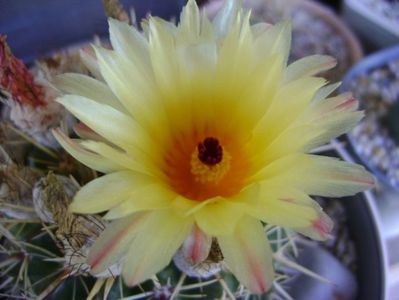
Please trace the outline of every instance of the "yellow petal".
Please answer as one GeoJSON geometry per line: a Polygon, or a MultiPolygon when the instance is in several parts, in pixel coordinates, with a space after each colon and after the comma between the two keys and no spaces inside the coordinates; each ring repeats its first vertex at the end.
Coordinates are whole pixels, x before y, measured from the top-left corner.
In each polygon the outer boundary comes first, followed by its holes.
{"type": "Polygon", "coordinates": [[[309,165],[309,171],[306,170],[306,166],[302,171],[296,170],[299,177],[301,177],[303,173],[307,175],[298,180],[298,184],[307,194],[324,196],[329,197],[336,197],[349,196],[373,187],[375,182],[373,177],[363,166],[341,161],[335,158],[316,156],[312,155],[310,157],[312,161],[309,165]],[[309,174],[309,178],[306,181],[304,180],[309,174]]]}
{"type": "Polygon", "coordinates": [[[64,73],[56,76],[53,82],[59,90],[68,94],[74,94],[88,98],[96,101],[100,103],[108,105],[122,112],[126,111],[124,107],[120,103],[116,97],[104,83],[85,75],[80,74],[64,73]]]}
{"type": "Polygon", "coordinates": [[[211,248],[212,242],[212,237],[206,234],[196,225],[194,225],[191,233],[184,242],[182,246],[182,252],[186,259],[190,261],[193,265],[203,262],[208,256],[211,248]]]}
{"type": "Polygon", "coordinates": [[[318,217],[318,211],[312,204],[314,201],[304,194],[284,186],[274,186],[266,182],[261,185],[258,197],[259,197],[257,202],[253,202],[252,205],[248,205],[246,211],[252,216],[269,224],[285,227],[293,228],[306,227],[310,226],[318,217]]]}
{"type": "Polygon", "coordinates": [[[321,132],[308,141],[304,151],[308,151],[314,148],[324,144],[334,138],[352,129],[360,120],[364,114],[362,111],[356,111],[358,107],[358,101],[352,97],[351,93],[344,93],[344,94],[331,98],[323,99],[319,99],[311,104],[306,112],[299,118],[298,123],[313,125],[314,128],[318,128],[321,132]]]}
{"type": "Polygon", "coordinates": [[[109,209],[117,205],[121,202],[125,200],[133,194],[135,189],[140,188],[151,183],[152,179],[145,175],[136,172],[128,171],[121,171],[109,174],[108,174],[98,178],[90,182],[80,189],[75,196],[70,206],[70,211],[77,213],[98,213],[109,209]]]}
{"type": "Polygon", "coordinates": [[[150,176],[154,176],[155,174],[159,175],[159,172],[150,172],[152,171],[156,171],[156,169],[150,168],[151,171],[147,168],[141,163],[139,163],[126,153],[115,148],[109,145],[102,142],[90,141],[86,140],[86,141],[81,142],[81,145],[87,149],[96,153],[97,153],[103,157],[119,166],[123,167],[123,169],[127,169],[150,175],[150,176]]]}
{"type": "MultiPolygon", "coordinates": [[[[230,114],[237,117],[230,117],[230,123],[231,130],[237,130],[237,119],[240,119],[240,127],[247,128],[253,128],[257,122],[261,119],[272,104],[279,86],[282,76],[283,71],[282,56],[278,54],[276,54],[259,62],[251,71],[251,75],[244,79],[239,77],[240,84],[233,84],[236,86],[229,89],[231,94],[227,103],[221,103],[222,108],[221,111],[224,111],[228,107],[230,114]],[[243,87],[239,89],[241,83],[243,87]],[[246,98],[246,101],[241,100],[246,98]]],[[[223,125],[228,128],[227,120],[225,121],[223,125]]]]}
{"type": "Polygon", "coordinates": [[[88,49],[83,49],[79,51],[80,57],[82,62],[94,77],[99,80],[104,81],[104,80],[101,74],[98,63],[93,50],[92,51],[92,48],[88,49]]]}
{"type": "Polygon", "coordinates": [[[288,200],[279,198],[277,199],[269,198],[264,201],[254,206],[247,210],[248,214],[260,220],[269,224],[279,226],[291,228],[298,228],[310,226],[315,219],[316,219],[317,213],[313,208],[308,206],[297,204],[288,200]]]}
{"type": "Polygon", "coordinates": [[[112,47],[120,56],[124,58],[124,62],[131,68],[137,69],[146,79],[150,79],[152,77],[151,70],[151,64],[148,49],[148,42],[142,34],[135,28],[124,22],[109,18],[109,24],[110,38],[112,47]]]}
{"type": "Polygon", "coordinates": [[[339,197],[352,195],[364,190],[368,189],[374,186],[374,178],[362,166],[350,163],[344,162],[334,158],[313,155],[299,154],[294,154],[275,161],[264,168],[256,175],[257,180],[265,180],[293,187],[303,191],[307,194],[331,197],[339,197]]]}
{"type": "Polygon", "coordinates": [[[251,148],[258,150],[259,149],[266,149],[272,142],[296,121],[299,117],[307,108],[317,90],[325,84],[325,79],[309,77],[307,78],[302,78],[288,83],[281,87],[278,93],[273,100],[272,104],[267,112],[256,126],[253,132],[253,140],[251,143],[251,148]]]}
{"type": "Polygon", "coordinates": [[[327,97],[338,88],[341,84],[340,82],[337,83],[329,84],[325,86],[324,86],[317,91],[312,100],[312,102],[316,103],[317,102],[321,100],[323,100],[327,97]]]}
{"type": "Polygon", "coordinates": [[[227,236],[218,236],[218,241],[226,263],[228,267],[241,283],[243,283],[252,293],[259,294],[267,292],[270,288],[274,279],[274,273],[272,259],[272,251],[268,242],[261,223],[255,219],[248,217],[243,217],[240,221],[233,235],[227,236]]]}
{"type": "Polygon", "coordinates": [[[210,80],[210,75],[214,70],[216,66],[217,62],[217,45],[214,43],[203,43],[199,44],[191,45],[179,48],[179,66],[180,70],[186,74],[187,78],[193,80],[197,79],[197,76],[203,76],[210,80]]]}
{"type": "Polygon", "coordinates": [[[252,33],[255,39],[259,37],[260,36],[265,33],[265,31],[271,28],[272,24],[264,22],[260,22],[252,25],[251,28],[252,33]]]}
{"type": "MultiPolygon", "coordinates": [[[[337,137],[344,133],[349,131],[356,126],[360,120],[364,117],[364,111],[353,111],[357,105],[357,101],[350,101],[349,99],[347,103],[343,103],[331,112],[323,114],[318,114],[316,119],[313,115],[314,121],[314,125],[324,130],[324,132],[318,136],[311,140],[307,146],[306,151],[320,146],[328,142],[332,139],[337,137]]],[[[311,117],[308,119],[312,120],[311,117]]]]}
{"type": "Polygon", "coordinates": [[[280,53],[283,57],[284,66],[287,63],[290,49],[291,41],[291,22],[281,22],[265,30],[262,34],[258,35],[255,41],[255,47],[259,58],[263,58],[267,56],[272,55],[276,53],[280,53]]]}
{"type": "Polygon", "coordinates": [[[329,234],[333,228],[333,222],[325,213],[320,210],[319,210],[318,214],[318,218],[313,221],[311,225],[305,228],[295,228],[294,230],[312,239],[317,240],[322,240],[320,241],[326,240],[329,236],[329,234]]]}
{"type": "Polygon", "coordinates": [[[200,14],[198,7],[195,0],[189,0],[186,5],[183,9],[180,18],[180,22],[178,28],[178,35],[180,39],[185,40],[185,42],[191,44],[196,43],[199,37],[201,31],[200,14]]]}
{"type": "Polygon", "coordinates": [[[107,140],[98,134],[82,122],[78,122],[74,124],[73,129],[76,134],[81,138],[95,141],[108,142],[107,140]]]}
{"type": "Polygon", "coordinates": [[[232,23],[236,21],[238,12],[239,12],[239,5],[238,1],[232,0],[226,0],[221,8],[218,12],[213,21],[214,32],[215,32],[217,38],[221,39],[225,37],[229,31],[232,25],[232,23]]]}
{"type": "Polygon", "coordinates": [[[180,81],[183,74],[180,73],[178,67],[178,56],[176,50],[176,44],[174,32],[170,30],[169,26],[157,18],[149,18],[149,25],[150,34],[149,38],[150,48],[149,50],[155,78],[158,87],[165,93],[172,93],[176,86],[176,83],[180,81]]]}
{"type": "Polygon", "coordinates": [[[242,204],[233,202],[226,199],[216,197],[214,201],[210,201],[195,212],[194,215],[196,222],[200,229],[206,234],[211,236],[222,235],[231,235],[235,229],[237,223],[241,217],[244,213],[242,204]]]}
{"type": "Polygon", "coordinates": [[[153,79],[149,79],[142,75],[137,68],[129,68],[127,63],[114,51],[96,47],[95,49],[101,72],[107,84],[112,91],[130,114],[138,121],[148,125],[149,120],[160,119],[159,122],[161,122],[162,112],[162,107],[160,103],[153,105],[157,98],[154,95],[155,88],[153,79]]]}
{"type": "Polygon", "coordinates": [[[332,222],[328,216],[323,212],[319,204],[303,192],[283,185],[275,185],[266,181],[261,184],[257,184],[259,187],[257,194],[253,194],[246,208],[246,212],[252,216],[269,224],[290,228],[313,239],[322,240],[327,238],[332,228],[332,222]]]}
{"type": "Polygon", "coordinates": [[[176,194],[158,183],[152,183],[148,185],[143,187],[138,187],[130,194],[128,198],[110,210],[104,217],[106,219],[113,219],[122,217],[138,211],[149,210],[154,210],[170,208],[172,206],[173,200],[176,196],[176,194]]]}
{"type": "Polygon", "coordinates": [[[172,257],[189,234],[193,225],[193,221],[189,218],[182,218],[176,215],[175,216],[171,210],[159,211],[151,212],[149,217],[142,225],[131,245],[124,261],[123,278],[128,286],[133,286],[149,278],[168,265],[172,257]]]}
{"type": "Polygon", "coordinates": [[[213,29],[213,25],[209,19],[204,9],[200,13],[201,22],[200,39],[202,41],[215,41],[214,33],[213,29]]]}
{"type": "MultiPolygon", "coordinates": [[[[257,182],[265,180],[270,180],[268,181],[275,180],[282,175],[284,180],[287,179],[290,170],[300,162],[302,166],[307,164],[307,157],[302,154],[292,154],[283,157],[263,166],[263,168],[253,175],[250,182],[257,182]]],[[[287,181],[287,185],[291,182],[287,181]]]]}
{"type": "Polygon", "coordinates": [[[244,18],[246,17],[239,13],[240,19],[234,20],[234,24],[224,39],[219,51],[216,79],[217,80],[216,85],[222,87],[225,91],[229,91],[231,89],[238,91],[244,87],[255,66],[253,39],[250,29],[249,20],[244,18]]]}
{"type": "Polygon", "coordinates": [[[140,227],[139,225],[149,216],[144,213],[140,213],[114,221],[108,225],[106,229],[102,233],[91,248],[88,255],[87,262],[91,268],[91,273],[95,274],[103,272],[110,266],[117,262],[126,252],[132,240],[140,227]]]}
{"type": "Polygon", "coordinates": [[[359,103],[353,96],[351,92],[347,92],[334,97],[322,100],[316,101],[312,105],[309,113],[314,113],[314,116],[306,116],[309,117],[313,117],[313,119],[318,121],[324,119],[325,115],[328,114],[335,113],[356,111],[358,109],[359,103]]]}
{"type": "Polygon", "coordinates": [[[287,82],[298,79],[298,78],[303,77],[312,76],[317,74],[320,72],[333,68],[337,63],[336,59],[330,56],[322,55],[311,55],[313,56],[308,56],[298,60],[294,62],[287,67],[285,77],[285,81],[287,82]]]}
{"type": "Polygon", "coordinates": [[[78,143],[69,138],[58,128],[51,131],[59,143],[69,154],[82,163],[87,166],[95,170],[105,173],[107,173],[123,169],[125,169],[124,167],[109,160],[103,157],[84,148],[78,143]]]}
{"type": "Polygon", "coordinates": [[[131,118],[124,114],[109,106],[97,103],[94,101],[84,97],[71,95],[66,95],[56,100],[64,106],[73,114],[93,130],[104,137],[108,140],[116,145],[121,147],[128,152],[141,159],[145,160],[144,156],[154,152],[154,147],[150,139],[140,126],[131,118]],[[139,146],[142,150],[137,150],[139,146]]]}
{"type": "Polygon", "coordinates": [[[253,161],[254,165],[262,167],[266,165],[283,157],[292,153],[302,152],[308,149],[310,144],[315,144],[315,140],[321,136],[326,131],[321,128],[310,125],[302,125],[297,127],[293,127],[285,130],[275,139],[262,151],[258,149],[258,153],[254,153],[253,157],[253,161]]]}

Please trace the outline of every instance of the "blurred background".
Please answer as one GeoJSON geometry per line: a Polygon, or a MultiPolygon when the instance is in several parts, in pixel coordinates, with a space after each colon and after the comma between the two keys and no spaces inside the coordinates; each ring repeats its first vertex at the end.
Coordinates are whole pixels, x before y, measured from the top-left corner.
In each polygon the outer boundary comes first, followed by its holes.
{"type": "MultiPolygon", "coordinates": [[[[327,147],[325,151],[348,160],[364,164],[378,178],[378,186],[373,192],[336,202],[321,200],[324,208],[333,218],[337,225],[332,242],[323,246],[331,256],[331,267],[336,262],[340,280],[356,281],[357,294],[352,287],[345,287],[333,298],[318,296],[304,296],[303,292],[306,282],[297,285],[299,289],[292,288],[296,299],[320,299],[399,300],[399,0],[344,0],[340,1],[326,0],[243,0],[244,6],[253,11],[252,21],[274,23],[288,18],[292,20],[293,32],[290,62],[311,54],[324,54],[334,56],[338,62],[337,66],[323,75],[332,82],[341,81],[340,92],[350,91],[360,100],[361,106],[366,112],[366,117],[351,133],[327,147]]],[[[94,34],[103,39],[107,34],[107,26],[101,0],[34,0],[0,0],[0,34],[8,35],[8,42],[16,55],[29,65],[36,59],[46,57],[59,50],[93,40],[94,34]]],[[[122,0],[127,11],[133,8],[139,20],[149,14],[177,20],[184,0],[122,0]]],[[[201,6],[210,17],[214,16],[222,3],[221,0],[197,0],[201,6]]],[[[328,270],[321,270],[316,265],[315,270],[329,275],[328,270]]],[[[323,295],[323,286],[318,292],[323,295]]]]}

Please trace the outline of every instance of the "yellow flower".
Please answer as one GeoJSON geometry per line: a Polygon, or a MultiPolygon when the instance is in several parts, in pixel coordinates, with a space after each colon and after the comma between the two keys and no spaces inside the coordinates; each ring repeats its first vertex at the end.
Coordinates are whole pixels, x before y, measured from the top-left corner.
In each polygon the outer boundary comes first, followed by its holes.
{"type": "Polygon", "coordinates": [[[290,228],[315,239],[325,239],[332,227],[331,221],[308,195],[335,196],[351,195],[373,186],[373,179],[362,167],[331,158],[305,154],[312,149],[349,130],[362,118],[362,112],[356,111],[358,102],[346,94],[326,99],[336,87],[313,75],[335,65],[334,59],[323,56],[310,56],[287,66],[290,43],[290,27],[287,22],[273,26],[265,24],[249,25],[250,13],[242,10],[235,0],[227,1],[212,23],[200,12],[194,1],[189,1],[183,12],[178,26],[152,16],[143,23],[144,33],[124,23],[109,19],[112,50],[96,47],[97,72],[93,60],[90,64],[99,80],[76,74],[64,74],[56,80],[59,88],[68,94],[57,100],[102,138],[89,134],[90,139],[73,141],[56,129],[54,133],[61,145],[77,159],[92,168],[106,174],[83,187],[77,194],[70,208],[73,212],[91,214],[108,211],[104,218],[114,220],[91,249],[88,259],[93,273],[98,273],[123,258],[123,277],[128,285],[135,285],[147,279],[167,265],[179,246],[193,263],[199,263],[208,256],[213,237],[217,239],[227,266],[243,284],[256,294],[269,290],[273,279],[272,252],[264,233],[261,222],[290,228]]]}

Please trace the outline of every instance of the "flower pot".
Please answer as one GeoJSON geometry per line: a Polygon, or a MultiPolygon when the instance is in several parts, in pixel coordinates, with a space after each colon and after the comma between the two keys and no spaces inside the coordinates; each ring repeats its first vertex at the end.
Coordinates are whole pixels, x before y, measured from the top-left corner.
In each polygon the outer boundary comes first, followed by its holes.
{"type": "Polygon", "coordinates": [[[396,45],[399,41],[399,21],[398,17],[399,13],[399,6],[397,1],[391,1],[375,0],[371,1],[357,0],[345,0],[343,4],[343,14],[345,19],[362,39],[367,43],[370,48],[382,48],[396,45]]]}
{"type": "Polygon", "coordinates": [[[398,190],[399,188],[399,179],[397,175],[399,168],[395,162],[399,157],[399,148],[397,144],[396,132],[392,126],[396,124],[397,116],[395,108],[399,106],[399,102],[395,95],[387,92],[392,84],[399,84],[399,74],[395,75],[387,68],[388,64],[396,61],[399,66],[399,47],[397,46],[369,56],[352,68],[344,78],[340,89],[342,92],[347,91],[352,91],[355,97],[359,98],[360,104],[366,111],[366,117],[358,126],[355,130],[348,134],[348,139],[351,144],[353,149],[359,158],[376,176],[381,182],[398,190]]]}

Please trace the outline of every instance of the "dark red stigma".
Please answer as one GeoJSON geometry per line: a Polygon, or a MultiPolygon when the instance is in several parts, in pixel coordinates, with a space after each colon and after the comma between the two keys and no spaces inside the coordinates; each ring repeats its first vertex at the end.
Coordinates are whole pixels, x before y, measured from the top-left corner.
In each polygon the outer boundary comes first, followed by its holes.
{"type": "Polygon", "coordinates": [[[217,139],[212,137],[207,137],[202,142],[198,144],[198,159],[203,163],[210,166],[218,164],[222,160],[223,156],[223,151],[222,147],[217,139]]]}

